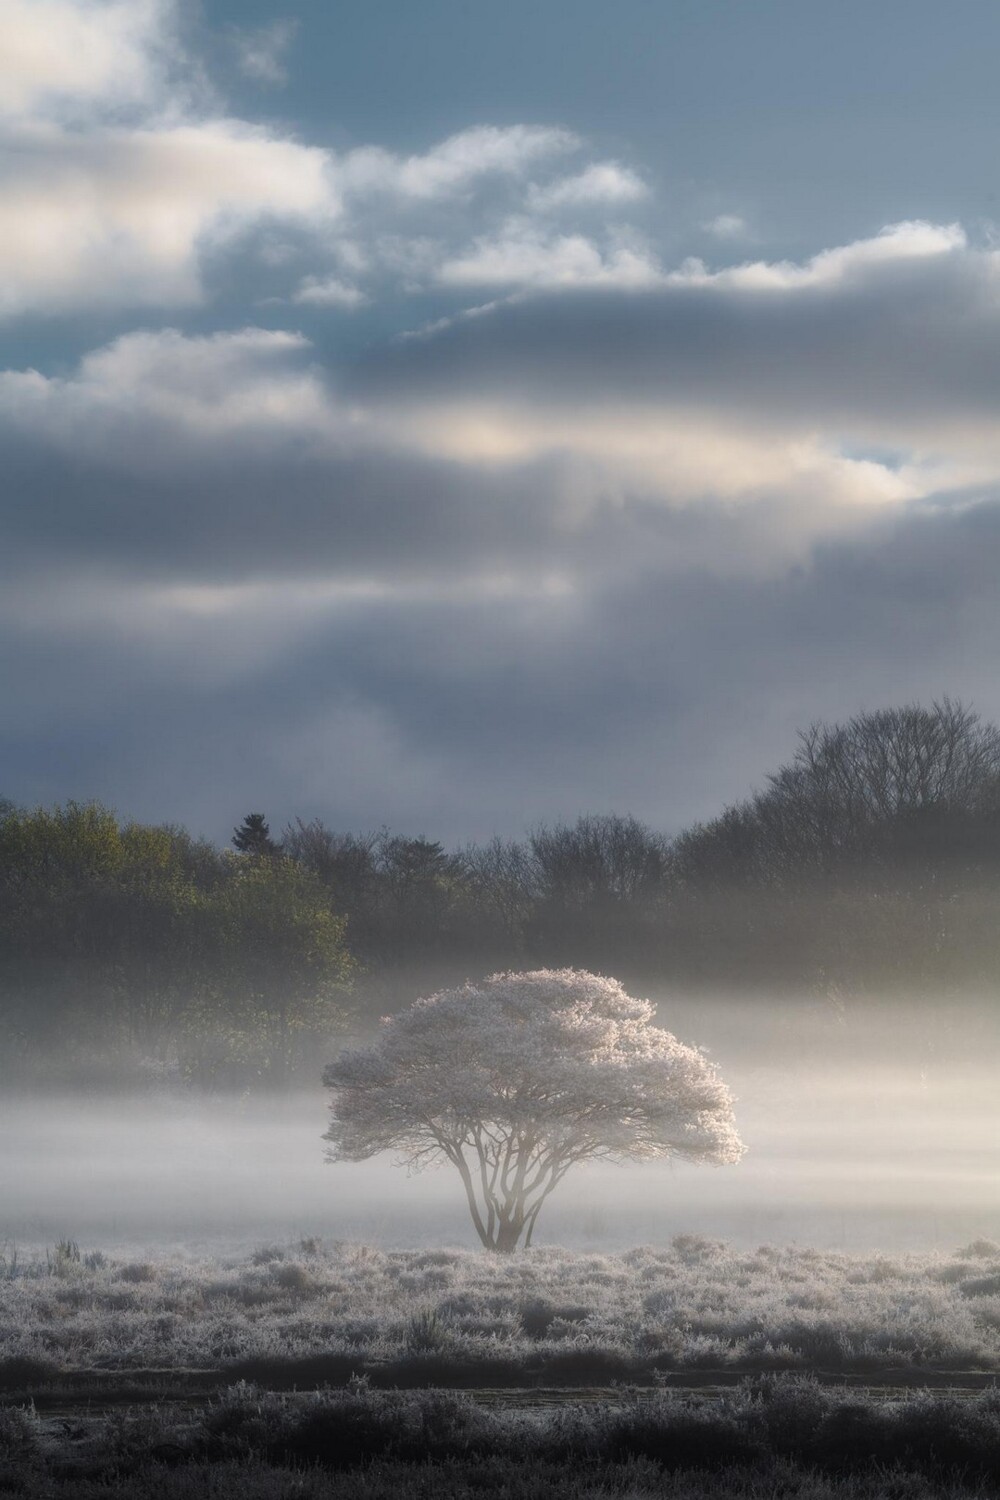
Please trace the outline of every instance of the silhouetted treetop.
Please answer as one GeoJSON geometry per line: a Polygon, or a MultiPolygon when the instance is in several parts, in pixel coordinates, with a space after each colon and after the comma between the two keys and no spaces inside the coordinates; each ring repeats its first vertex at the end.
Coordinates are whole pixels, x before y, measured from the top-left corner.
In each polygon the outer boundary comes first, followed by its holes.
{"type": "Polygon", "coordinates": [[[927,709],[919,705],[861,713],[842,724],[815,723],[800,734],[794,758],[768,777],[766,788],[708,823],[683,834],[675,844],[679,869],[688,880],[772,881],[798,875],[807,869],[829,873],[867,863],[871,869],[904,854],[911,860],[931,856],[950,844],[949,828],[969,847],[968,820],[993,821],[1000,812],[1000,730],[960,702],[944,698],[927,709]]]}
{"type": "Polygon", "coordinates": [[[234,829],[232,844],[239,852],[257,856],[270,856],[279,853],[279,845],[271,838],[269,826],[263,813],[252,812],[246,815],[241,825],[234,829]]]}

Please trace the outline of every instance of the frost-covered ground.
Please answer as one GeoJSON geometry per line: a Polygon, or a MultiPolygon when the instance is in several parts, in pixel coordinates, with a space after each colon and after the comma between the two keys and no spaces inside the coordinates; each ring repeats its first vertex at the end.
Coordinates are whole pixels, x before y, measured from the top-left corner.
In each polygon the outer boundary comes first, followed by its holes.
{"type": "Polygon", "coordinates": [[[345,1382],[353,1371],[404,1384],[511,1384],[548,1378],[572,1384],[697,1369],[1000,1369],[1000,1245],[981,1240],[950,1254],[860,1255],[765,1246],[749,1251],[690,1234],[668,1244],[609,1254],[543,1248],[505,1258],[464,1251],[390,1251],[373,1246],[316,1242],[267,1246],[221,1258],[190,1253],[123,1259],[86,1244],[31,1253],[9,1247],[0,1269],[0,1354],[10,1382],[32,1362],[51,1377],[63,1369],[121,1371],[142,1368],[231,1371],[270,1383],[304,1361],[300,1383],[345,1382]]]}
{"type": "Polygon", "coordinates": [[[862,1254],[765,1246],[752,1250],[686,1234],[666,1243],[613,1254],[543,1248],[505,1258],[458,1250],[408,1250],[313,1240],[266,1244],[228,1254],[111,1252],[91,1243],[6,1248],[0,1271],[0,1494],[27,1500],[285,1500],[511,1500],[706,1500],[729,1496],[736,1500],[978,1500],[1000,1494],[1000,1400],[995,1387],[963,1395],[831,1388],[817,1383],[812,1372],[839,1372],[891,1383],[984,1381],[1000,1367],[1000,1245],[980,1239],[948,1254],[862,1254]],[[604,1386],[619,1384],[618,1399],[543,1411],[483,1407],[435,1387],[604,1386]],[[720,1395],[690,1390],[701,1377],[717,1392],[722,1375],[748,1378],[720,1395]]]}

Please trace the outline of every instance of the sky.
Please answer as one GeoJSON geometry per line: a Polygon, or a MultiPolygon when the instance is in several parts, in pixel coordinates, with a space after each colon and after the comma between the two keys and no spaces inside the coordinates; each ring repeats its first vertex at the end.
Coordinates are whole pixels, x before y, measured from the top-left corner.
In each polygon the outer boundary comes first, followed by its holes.
{"type": "Polygon", "coordinates": [[[249,809],[356,830],[380,826],[460,844],[587,812],[625,811],[673,832],[743,796],[794,751],[796,731],[814,721],[951,694],[999,718],[1000,216],[996,184],[1000,10],[982,0],[815,3],[811,0],[509,0],[503,7],[458,0],[297,0],[0,0],[0,793],[25,805],[100,798],[126,817],[175,822],[221,842],[249,809]]]}

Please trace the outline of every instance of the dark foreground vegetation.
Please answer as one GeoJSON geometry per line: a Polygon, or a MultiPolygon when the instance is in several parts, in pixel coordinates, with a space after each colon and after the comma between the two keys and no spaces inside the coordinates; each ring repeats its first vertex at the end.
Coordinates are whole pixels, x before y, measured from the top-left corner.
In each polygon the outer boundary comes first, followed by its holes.
{"type": "Polygon", "coordinates": [[[615,974],[633,988],[831,994],[992,992],[1000,965],[1000,730],[947,699],[931,707],[880,711],[804,732],[795,755],[749,800],[670,839],[626,816],[602,815],[534,829],[525,841],[499,839],[449,851],[430,838],[340,831],[299,819],[273,839],[263,814],[248,815],[225,852],[176,828],[128,824],[94,803],[31,811],[0,804],[0,1074],[7,1082],[69,1071],[82,1078],[90,1067],[107,1081],[141,1061],[201,1084],[285,1083],[296,1074],[316,1078],[317,1058],[344,1027],[361,1028],[422,992],[495,970],[569,966],[615,974]]]}
{"type": "Polygon", "coordinates": [[[1000,1395],[993,1391],[970,1398],[925,1395],[888,1402],[827,1390],[807,1378],[770,1377],[746,1382],[739,1390],[715,1397],[627,1393],[616,1404],[557,1409],[542,1417],[512,1410],[486,1410],[454,1392],[374,1392],[359,1384],[347,1391],[284,1396],[239,1383],[196,1412],[156,1405],[48,1424],[30,1408],[0,1407],[0,1491],[27,1497],[188,1497],[366,1497],[563,1496],[665,1496],[685,1500],[711,1496],[880,1497],[897,1500],[1000,1494],[1000,1395]]]}

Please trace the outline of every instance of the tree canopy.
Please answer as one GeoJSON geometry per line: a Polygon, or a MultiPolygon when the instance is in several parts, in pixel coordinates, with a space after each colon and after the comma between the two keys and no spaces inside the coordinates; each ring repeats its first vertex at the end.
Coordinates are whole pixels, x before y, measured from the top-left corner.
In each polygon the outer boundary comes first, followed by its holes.
{"type": "Polygon", "coordinates": [[[311,1057],[318,1036],[328,1037],[342,1019],[352,967],[343,923],[322,883],[307,869],[279,856],[257,859],[218,851],[177,829],[124,823],[101,804],[69,804],[49,810],[8,809],[0,818],[0,1073],[36,1050],[78,1052],[90,1046],[106,1057],[123,1048],[150,1057],[171,1056],[187,1076],[209,1082],[253,1076],[282,1082],[296,1058],[311,1057]]]}
{"type": "Polygon", "coordinates": [[[393,1018],[385,1018],[377,1045],[344,1051],[326,1070],[323,1081],[335,1092],[327,1136],[330,1160],[363,1160],[386,1150],[397,1150],[411,1168],[449,1161],[462,1177],[475,1229],[484,1247],[505,1252],[530,1241],[541,1206],[574,1164],[589,1160],[647,1160],[675,1155],[695,1162],[732,1163],[743,1155],[729,1092],[705,1056],[654,1025],[652,1004],[629,996],[618,981],[579,970],[563,969],[501,974],[421,999],[393,1018]]]}
{"type": "Polygon", "coordinates": [[[960,854],[995,852],[997,816],[1000,812],[1000,730],[963,703],[945,698],[927,707],[915,704],[858,714],[841,724],[815,723],[801,733],[793,759],[768,776],[766,787],[745,802],[726,809],[718,818],[681,836],[675,850],[680,877],[695,882],[752,880],[777,883],[809,873],[856,878],[861,867],[871,871],[938,856],[950,849],[960,854]],[[984,827],[992,837],[989,843],[971,836],[984,827]]]}

